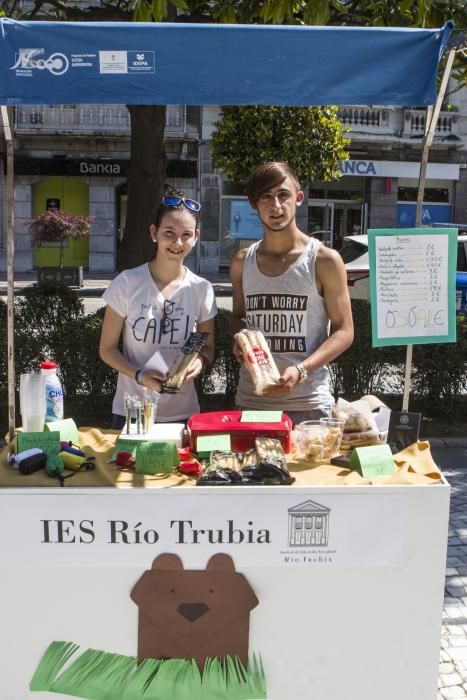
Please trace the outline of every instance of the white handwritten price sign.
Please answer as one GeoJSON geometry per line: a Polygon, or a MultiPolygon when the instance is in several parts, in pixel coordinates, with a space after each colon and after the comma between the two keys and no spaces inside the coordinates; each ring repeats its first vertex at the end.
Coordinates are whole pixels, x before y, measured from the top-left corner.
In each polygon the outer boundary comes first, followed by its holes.
{"type": "Polygon", "coordinates": [[[373,346],[403,345],[451,342],[456,342],[455,301],[455,278],[457,247],[457,229],[414,228],[410,229],[373,229],[368,231],[372,329],[373,346]]]}

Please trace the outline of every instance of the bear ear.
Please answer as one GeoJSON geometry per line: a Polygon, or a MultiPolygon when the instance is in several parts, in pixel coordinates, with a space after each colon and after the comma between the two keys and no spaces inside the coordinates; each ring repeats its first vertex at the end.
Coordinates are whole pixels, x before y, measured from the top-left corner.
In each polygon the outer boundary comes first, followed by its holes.
{"type": "Polygon", "coordinates": [[[222,553],[219,553],[212,556],[208,562],[206,567],[206,571],[221,571],[234,573],[236,571],[234,562],[230,556],[222,553]]]}
{"type": "Polygon", "coordinates": [[[168,553],[164,553],[155,558],[152,564],[152,569],[173,570],[183,570],[183,563],[179,556],[175,554],[168,553]]]}

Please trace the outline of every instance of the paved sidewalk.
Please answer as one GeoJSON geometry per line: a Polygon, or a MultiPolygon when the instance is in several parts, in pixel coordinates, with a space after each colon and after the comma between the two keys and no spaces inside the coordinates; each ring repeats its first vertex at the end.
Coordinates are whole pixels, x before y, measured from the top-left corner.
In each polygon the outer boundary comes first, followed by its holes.
{"type": "Polygon", "coordinates": [[[438,686],[438,700],[447,700],[459,698],[467,698],[467,456],[465,468],[443,469],[443,473],[451,485],[451,496],[450,519],[445,592],[438,686]]]}
{"type": "MultiPolygon", "coordinates": [[[[80,288],[75,288],[80,297],[100,297],[113,279],[118,273],[108,273],[110,274],[84,272],[83,286],[80,288]]],[[[201,274],[213,284],[216,296],[231,296],[232,292],[232,286],[229,280],[228,273],[201,274]]],[[[15,294],[20,293],[21,289],[32,285],[37,282],[37,276],[35,271],[27,273],[19,273],[15,274],[14,283],[15,294]]],[[[7,296],[7,277],[5,272],[0,272],[0,296],[7,296]]]]}

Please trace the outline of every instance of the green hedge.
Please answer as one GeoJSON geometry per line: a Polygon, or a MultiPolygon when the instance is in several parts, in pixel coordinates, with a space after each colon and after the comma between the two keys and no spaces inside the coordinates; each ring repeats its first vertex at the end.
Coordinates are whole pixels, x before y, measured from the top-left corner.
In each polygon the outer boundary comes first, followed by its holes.
{"type": "MultiPolygon", "coordinates": [[[[111,403],[116,384],[117,374],[99,359],[98,348],[104,309],[86,316],[77,293],[62,285],[34,286],[15,299],[15,372],[18,390],[20,374],[37,368],[42,359],[55,359],[66,393],[66,414],[81,424],[110,425],[111,403]]],[[[405,356],[405,347],[372,348],[369,303],[355,300],[352,304],[355,327],[354,344],[330,366],[334,395],[352,399],[370,393],[378,395],[402,393],[405,356]]],[[[457,343],[414,346],[411,397],[420,401],[425,415],[445,414],[456,418],[467,386],[467,317],[457,316],[457,343]]],[[[220,308],[216,321],[216,338],[215,357],[209,372],[198,379],[197,386],[202,409],[219,408],[232,408],[238,379],[239,366],[232,353],[232,341],[229,331],[230,312],[220,308]]],[[[0,336],[3,347],[0,351],[0,428],[4,434],[7,428],[7,317],[6,304],[0,300],[0,336]]]]}

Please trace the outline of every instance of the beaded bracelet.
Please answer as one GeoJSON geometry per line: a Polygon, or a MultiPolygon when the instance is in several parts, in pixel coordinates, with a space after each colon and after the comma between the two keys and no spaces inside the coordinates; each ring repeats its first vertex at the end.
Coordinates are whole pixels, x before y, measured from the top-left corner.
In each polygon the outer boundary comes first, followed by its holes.
{"type": "Polygon", "coordinates": [[[308,373],[306,369],[303,365],[302,363],[296,363],[294,366],[297,370],[299,374],[298,380],[298,384],[303,382],[307,379],[308,375],[308,373]]]}

